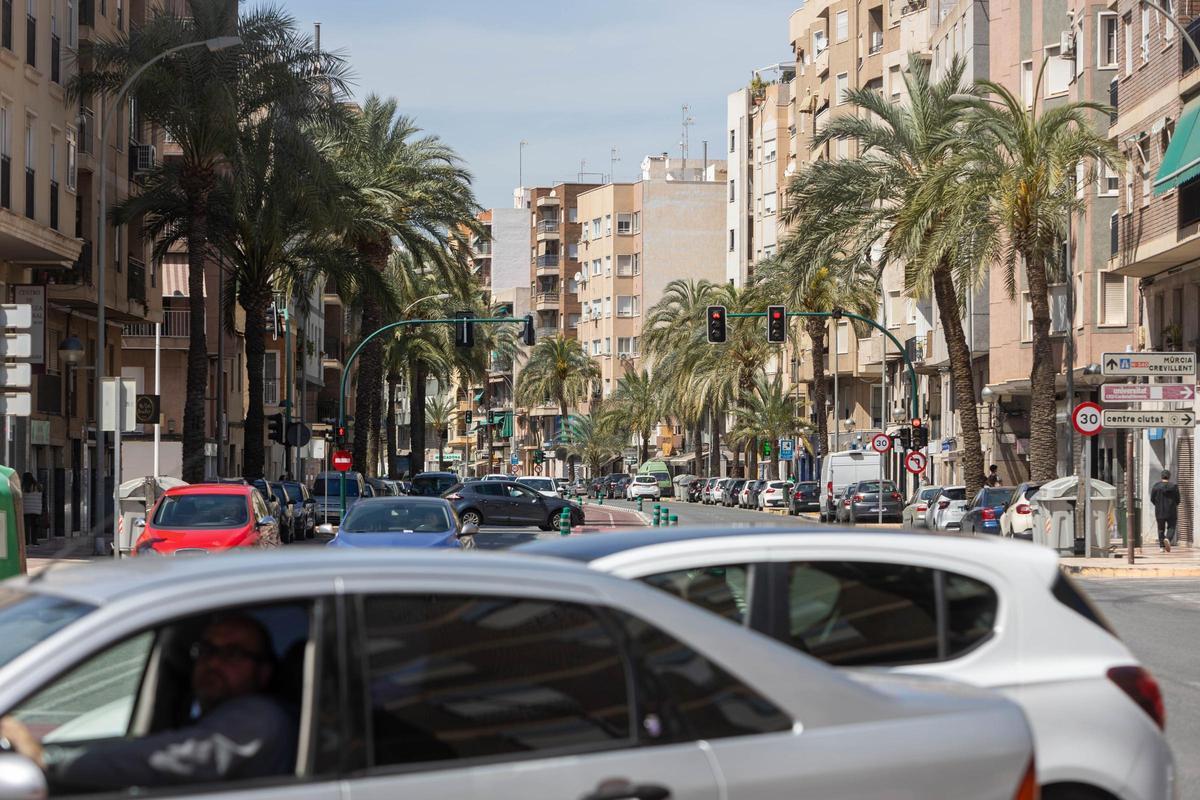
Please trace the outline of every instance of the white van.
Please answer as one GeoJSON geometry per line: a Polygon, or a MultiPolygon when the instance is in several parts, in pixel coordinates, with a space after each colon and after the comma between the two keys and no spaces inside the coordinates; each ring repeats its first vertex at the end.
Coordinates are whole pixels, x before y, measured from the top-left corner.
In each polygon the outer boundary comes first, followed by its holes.
{"type": "Polygon", "coordinates": [[[873,450],[851,450],[827,454],[822,461],[820,484],[821,497],[820,510],[820,521],[836,522],[836,509],[834,503],[834,496],[848,485],[861,480],[878,480],[881,455],[873,450]]]}

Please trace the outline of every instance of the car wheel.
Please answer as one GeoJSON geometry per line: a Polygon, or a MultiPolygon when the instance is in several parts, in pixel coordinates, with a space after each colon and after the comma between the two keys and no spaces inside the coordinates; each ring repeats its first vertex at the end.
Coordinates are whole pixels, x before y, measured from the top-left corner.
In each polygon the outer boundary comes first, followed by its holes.
{"type": "Polygon", "coordinates": [[[463,525],[472,524],[478,526],[482,525],[482,517],[479,511],[471,510],[467,510],[460,514],[460,520],[463,525]]]}

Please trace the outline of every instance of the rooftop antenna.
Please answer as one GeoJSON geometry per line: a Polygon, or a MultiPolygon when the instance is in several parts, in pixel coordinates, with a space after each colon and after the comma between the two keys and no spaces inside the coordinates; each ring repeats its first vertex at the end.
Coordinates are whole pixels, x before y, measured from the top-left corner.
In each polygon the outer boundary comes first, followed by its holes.
{"type": "Polygon", "coordinates": [[[581,159],[580,164],[580,169],[577,178],[578,182],[583,183],[583,176],[586,171],[586,166],[587,164],[586,159],[581,159]]]}
{"type": "Polygon", "coordinates": [[[320,54],[321,50],[321,24],[319,21],[314,23],[314,46],[316,53],[320,54]]]}
{"type": "Polygon", "coordinates": [[[688,156],[688,140],[689,134],[687,129],[694,124],[694,120],[690,115],[690,106],[684,103],[681,108],[681,124],[682,132],[681,143],[682,166],[685,170],[688,156]]]}
{"type": "Polygon", "coordinates": [[[615,145],[611,147],[610,154],[610,170],[609,183],[615,183],[615,163],[621,160],[618,153],[618,149],[615,145]]]}

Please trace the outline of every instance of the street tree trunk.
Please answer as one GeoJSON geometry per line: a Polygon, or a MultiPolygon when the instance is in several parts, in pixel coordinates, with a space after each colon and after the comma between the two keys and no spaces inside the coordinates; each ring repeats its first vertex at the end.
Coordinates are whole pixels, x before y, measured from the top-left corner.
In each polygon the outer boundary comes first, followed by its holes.
{"type": "Polygon", "coordinates": [[[248,480],[256,480],[264,477],[265,451],[264,420],[264,369],[265,335],[263,321],[271,303],[271,292],[260,287],[246,288],[239,298],[246,315],[244,337],[246,354],[247,406],[245,411],[243,457],[243,476],[248,480]]]}
{"type": "Polygon", "coordinates": [[[806,331],[812,343],[812,366],[813,378],[810,385],[810,392],[817,431],[814,454],[817,459],[821,459],[828,451],[828,420],[825,407],[826,397],[825,343],[827,319],[821,317],[809,317],[804,321],[806,331]]]}
{"type": "Polygon", "coordinates": [[[1030,480],[1040,482],[1050,481],[1057,477],[1057,419],[1056,380],[1058,368],[1054,361],[1050,332],[1051,320],[1048,291],[1048,283],[1045,261],[1040,255],[1026,254],[1026,271],[1031,305],[1033,352],[1033,360],[1030,374],[1031,396],[1029,453],[1030,457],[1030,480]]]}
{"type": "Polygon", "coordinates": [[[639,451],[640,459],[640,463],[645,463],[648,459],[649,441],[650,433],[646,431],[639,432],[640,440],[640,446],[639,451]]]}
{"type": "Polygon", "coordinates": [[[386,414],[386,445],[387,451],[385,463],[385,467],[388,477],[392,479],[397,479],[401,477],[396,468],[397,437],[395,405],[396,392],[399,376],[394,372],[390,372],[387,379],[386,414]]]}
{"type": "MultiPolygon", "coordinates": [[[[377,337],[369,342],[359,354],[355,403],[355,415],[353,449],[353,460],[355,468],[367,475],[374,474],[374,465],[370,458],[371,444],[374,439],[374,430],[380,423],[380,401],[382,393],[384,342],[382,337],[377,337]]],[[[362,298],[361,341],[383,325],[382,310],[377,298],[366,293],[362,298]]],[[[390,251],[390,241],[364,246],[361,251],[372,268],[381,272],[385,269],[390,251]]]]}
{"type": "MultiPolygon", "coordinates": [[[[188,249],[188,280],[190,316],[182,447],[182,479],[189,483],[202,482],[205,476],[206,406],[207,383],[209,367],[206,328],[207,322],[204,273],[208,254],[208,188],[206,182],[200,181],[201,185],[192,189],[190,196],[189,228],[187,233],[188,249]]],[[[217,336],[223,335],[224,298],[217,297],[215,306],[221,310],[216,319],[217,336]]]]}
{"type": "MultiPolygon", "coordinates": [[[[559,401],[561,420],[560,430],[555,450],[557,455],[565,436],[569,421],[568,408],[565,397],[560,396],[559,401]]],[[[570,461],[568,457],[564,461],[564,477],[572,478],[570,461]]]]}
{"type": "Polygon", "coordinates": [[[984,462],[980,436],[971,353],[962,324],[961,311],[949,264],[943,261],[933,273],[933,287],[949,355],[952,387],[959,416],[962,440],[960,450],[962,456],[963,480],[968,498],[973,498],[984,484],[984,462]]]}
{"type": "Polygon", "coordinates": [[[703,475],[703,451],[702,434],[703,426],[702,417],[698,416],[692,429],[693,459],[694,474],[698,476],[703,475]]]}
{"type": "MultiPolygon", "coordinates": [[[[425,436],[426,398],[426,385],[427,373],[425,365],[417,360],[413,365],[411,376],[410,397],[410,432],[412,467],[414,474],[424,471],[426,442],[425,436]]],[[[488,456],[490,460],[490,447],[488,456]]]]}
{"type": "Polygon", "coordinates": [[[710,439],[710,472],[712,477],[718,477],[721,473],[721,429],[722,411],[718,405],[709,409],[710,439]]]}

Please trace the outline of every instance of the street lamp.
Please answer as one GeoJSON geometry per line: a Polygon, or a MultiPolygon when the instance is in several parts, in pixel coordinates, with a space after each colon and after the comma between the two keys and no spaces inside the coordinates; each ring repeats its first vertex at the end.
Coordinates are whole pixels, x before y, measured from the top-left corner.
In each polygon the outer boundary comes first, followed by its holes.
{"type": "Polygon", "coordinates": [[[424,302],[432,300],[444,300],[450,298],[450,293],[439,293],[426,296],[418,299],[409,304],[401,313],[401,316],[404,316],[416,306],[424,302]]]}
{"type": "MultiPolygon", "coordinates": [[[[98,205],[97,258],[97,344],[95,364],[97,392],[95,397],[96,477],[94,492],[95,500],[93,526],[97,554],[101,554],[105,536],[103,515],[100,511],[104,504],[103,475],[104,433],[100,428],[103,411],[103,394],[100,383],[105,374],[106,326],[106,269],[107,189],[108,181],[106,140],[109,125],[123,98],[149,67],[169,56],[185,49],[202,46],[214,52],[242,44],[240,36],[221,36],[174,46],[154,56],[134,71],[114,95],[102,119],[99,133],[100,145],[100,193],[98,205]]],[[[114,485],[119,486],[120,476],[114,474],[114,485]]]]}

